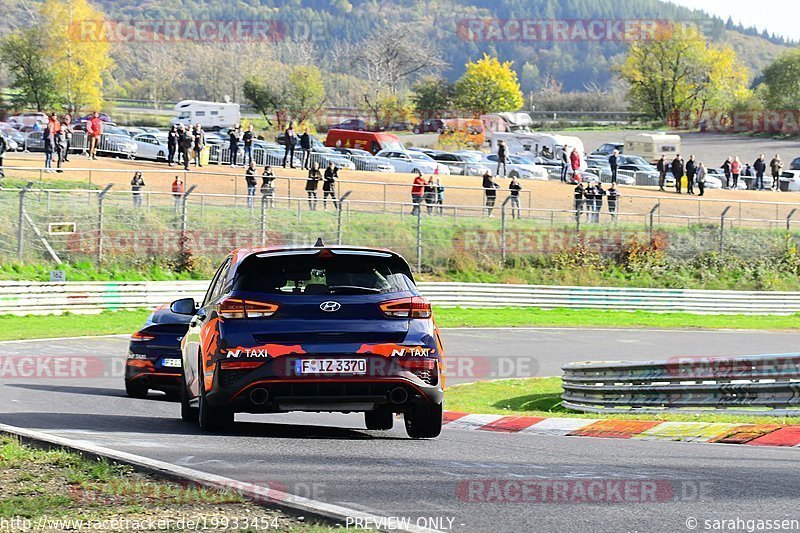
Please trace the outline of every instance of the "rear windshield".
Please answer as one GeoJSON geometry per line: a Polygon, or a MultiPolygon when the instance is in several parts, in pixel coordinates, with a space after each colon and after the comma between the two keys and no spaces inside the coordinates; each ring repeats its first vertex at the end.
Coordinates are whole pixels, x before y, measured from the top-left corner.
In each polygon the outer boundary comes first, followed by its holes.
{"type": "Polygon", "coordinates": [[[319,257],[316,251],[312,254],[275,256],[251,256],[238,268],[233,286],[234,290],[290,295],[365,294],[383,294],[410,291],[416,292],[408,266],[403,260],[393,256],[337,255],[329,257],[319,257]]]}

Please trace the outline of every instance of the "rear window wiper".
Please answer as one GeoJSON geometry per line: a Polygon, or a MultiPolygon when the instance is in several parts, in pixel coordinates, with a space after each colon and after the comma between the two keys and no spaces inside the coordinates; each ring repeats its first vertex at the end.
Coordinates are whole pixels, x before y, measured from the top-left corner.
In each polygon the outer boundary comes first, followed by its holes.
{"type": "Polygon", "coordinates": [[[382,292],[380,289],[369,287],[356,286],[348,285],[336,285],[332,286],[328,286],[329,293],[334,294],[345,293],[349,292],[354,293],[358,293],[379,294],[382,292]]]}

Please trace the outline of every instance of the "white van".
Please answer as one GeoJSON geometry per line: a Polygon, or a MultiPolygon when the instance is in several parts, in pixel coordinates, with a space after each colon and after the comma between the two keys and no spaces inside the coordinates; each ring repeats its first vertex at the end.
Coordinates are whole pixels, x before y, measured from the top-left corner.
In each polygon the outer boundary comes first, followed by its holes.
{"type": "Polygon", "coordinates": [[[185,100],[177,103],[174,109],[177,114],[170,122],[170,124],[179,124],[190,125],[199,124],[206,130],[214,131],[222,128],[231,127],[241,122],[240,105],[235,103],[227,103],[211,102],[192,100],[185,100]]]}
{"type": "Polygon", "coordinates": [[[490,145],[492,152],[497,152],[497,141],[504,140],[509,154],[523,154],[546,159],[561,161],[562,154],[565,150],[569,153],[576,147],[581,158],[581,169],[586,168],[584,144],[579,137],[548,133],[515,131],[517,132],[494,133],[490,145]]]}
{"type": "Polygon", "coordinates": [[[661,155],[665,155],[667,160],[674,159],[675,155],[680,153],[681,141],[681,137],[676,134],[667,134],[663,132],[657,133],[644,133],[630,134],[624,138],[624,146],[623,153],[626,155],[635,155],[640,156],[649,161],[654,162],[658,160],[661,155]]]}

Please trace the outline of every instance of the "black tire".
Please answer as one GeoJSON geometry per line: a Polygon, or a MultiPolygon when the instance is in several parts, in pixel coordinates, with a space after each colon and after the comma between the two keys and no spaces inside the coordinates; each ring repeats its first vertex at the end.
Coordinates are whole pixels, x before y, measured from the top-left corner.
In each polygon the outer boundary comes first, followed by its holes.
{"type": "Polygon", "coordinates": [[[407,433],[412,439],[420,439],[435,438],[441,433],[443,408],[441,404],[426,404],[424,405],[410,405],[404,415],[405,425],[407,433]]]}
{"type": "Polygon", "coordinates": [[[181,382],[180,398],[181,402],[181,419],[184,421],[198,423],[199,409],[190,405],[189,391],[186,385],[185,379],[182,375],[181,382]]]}
{"type": "Polygon", "coordinates": [[[414,134],[419,134],[420,132],[419,128],[414,128],[413,131],[414,134]]]}
{"type": "Polygon", "coordinates": [[[392,411],[386,408],[382,408],[377,410],[365,412],[365,425],[368,430],[389,430],[393,428],[394,419],[392,411]]]}
{"type": "Polygon", "coordinates": [[[164,152],[163,151],[159,151],[157,155],[157,161],[166,161],[166,157],[164,152]]]}
{"type": "Polygon", "coordinates": [[[204,383],[201,377],[200,386],[199,409],[198,418],[201,429],[208,431],[217,431],[226,429],[234,422],[234,412],[224,407],[215,407],[208,404],[204,387],[204,383]]]}
{"type": "Polygon", "coordinates": [[[181,395],[180,391],[167,391],[169,392],[165,392],[166,398],[167,400],[172,402],[176,402],[181,400],[181,395]]]}
{"type": "Polygon", "coordinates": [[[134,382],[130,382],[126,381],[125,386],[126,392],[129,397],[142,399],[148,397],[148,387],[139,385],[134,382]]]}

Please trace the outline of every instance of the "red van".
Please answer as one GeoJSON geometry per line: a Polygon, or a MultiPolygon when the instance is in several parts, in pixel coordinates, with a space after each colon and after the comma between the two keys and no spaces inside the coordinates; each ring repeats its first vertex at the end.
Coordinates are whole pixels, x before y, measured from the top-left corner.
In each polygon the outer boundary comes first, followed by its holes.
{"type": "Polygon", "coordinates": [[[396,135],[384,133],[335,129],[328,130],[325,142],[325,146],[333,148],[351,148],[364,150],[368,151],[374,155],[380,151],[388,149],[395,150],[406,150],[400,140],[396,135]]]}

